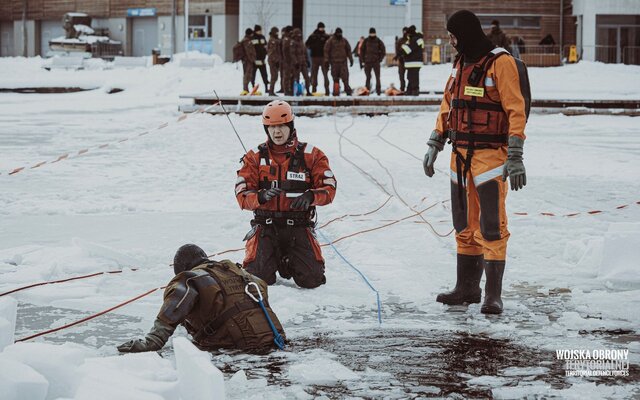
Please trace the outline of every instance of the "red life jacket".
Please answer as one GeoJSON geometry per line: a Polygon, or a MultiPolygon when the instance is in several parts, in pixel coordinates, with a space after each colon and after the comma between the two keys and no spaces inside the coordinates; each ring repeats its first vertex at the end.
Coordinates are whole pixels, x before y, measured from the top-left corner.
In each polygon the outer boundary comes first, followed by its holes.
{"type": "Polygon", "coordinates": [[[487,76],[487,72],[498,57],[509,54],[504,48],[496,48],[474,64],[464,65],[464,57],[458,57],[454,65],[455,78],[449,88],[452,99],[450,106],[449,119],[450,131],[446,134],[455,146],[482,148],[498,148],[507,144],[509,126],[507,113],[502,108],[495,83],[492,78],[487,76]]]}

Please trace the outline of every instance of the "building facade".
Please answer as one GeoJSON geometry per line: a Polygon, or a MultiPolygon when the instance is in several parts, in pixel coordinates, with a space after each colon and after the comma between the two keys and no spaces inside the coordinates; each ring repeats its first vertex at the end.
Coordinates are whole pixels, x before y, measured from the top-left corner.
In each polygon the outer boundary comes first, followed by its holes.
{"type": "Polygon", "coordinates": [[[302,29],[306,38],[321,20],[329,33],[340,26],[354,48],[360,36],[367,36],[370,27],[375,27],[378,35],[385,43],[389,52],[393,51],[395,38],[400,35],[402,26],[416,25],[424,34],[427,61],[433,46],[439,46],[445,60],[453,52],[446,44],[448,40],[445,26],[447,18],[457,10],[470,9],[478,15],[487,33],[493,20],[498,20],[507,36],[520,44],[522,59],[533,65],[551,65],[546,61],[557,62],[568,56],[570,45],[577,45],[578,52],[584,59],[608,62],[638,63],[638,49],[640,45],[640,0],[428,0],[112,0],[1,0],[0,5],[0,56],[47,56],[49,39],[64,35],[62,16],[68,12],[85,12],[93,18],[92,27],[107,29],[111,38],[123,42],[125,55],[134,56],[150,55],[153,48],[166,55],[191,50],[217,54],[229,62],[232,56],[232,47],[243,35],[246,28],[261,25],[265,35],[272,26],[282,27],[289,25],[302,29]],[[551,45],[540,46],[544,37],[551,38],[551,45]]]}
{"type": "Polygon", "coordinates": [[[582,58],[586,60],[615,63],[640,64],[640,0],[602,0],[598,1],[578,0],[573,0],[573,14],[577,20],[576,34],[578,47],[582,50],[582,58]]]}

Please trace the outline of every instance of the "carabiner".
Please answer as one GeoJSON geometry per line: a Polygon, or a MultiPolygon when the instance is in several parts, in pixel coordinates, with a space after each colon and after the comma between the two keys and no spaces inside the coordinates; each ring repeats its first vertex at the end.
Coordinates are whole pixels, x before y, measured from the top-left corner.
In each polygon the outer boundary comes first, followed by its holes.
{"type": "Polygon", "coordinates": [[[251,299],[257,303],[259,303],[263,301],[263,297],[259,287],[257,283],[253,282],[250,282],[246,284],[245,288],[245,292],[251,299]],[[251,285],[255,286],[258,295],[258,299],[250,292],[249,288],[251,285]]]}

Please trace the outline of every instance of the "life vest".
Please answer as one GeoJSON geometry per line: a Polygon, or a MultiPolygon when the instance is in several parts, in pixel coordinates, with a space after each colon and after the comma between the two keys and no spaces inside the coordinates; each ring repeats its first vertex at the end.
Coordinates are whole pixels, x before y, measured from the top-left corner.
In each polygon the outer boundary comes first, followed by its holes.
{"type": "Polygon", "coordinates": [[[269,156],[268,145],[264,143],[258,146],[260,158],[259,173],[259,189],[269,189],[275,187],[282,189],[286,192],[286,197],[293,198],[299,196],[307,190],[312,189],[311,180],[311,173],[306,164],[304,155],[307,144],[299,141],[289,162],[288,167],[284,174],[278,171],[277,166],[273,165],[269,156]]]}
{"type": "Polygon", "coordinates": [[[228,259],[221,262],[212,261],[198,266],[191,270],[186,272],[187,275],[202,276],[208,276],[208,279],[193,279],[192,283],[197,291],[197,301],[186,317],[183,323],[199,347],[205,349],[231,348],[246,349],[256,349],[273,346],[273,333],[260,306],[245,293],[245,287],[248,282],[255,282],[259,286],[264,298],[264,304],[276,328],[280,333],[284,332],[278,319],[269,306],[266,283],[245,271],[228,259]]]}
{"type": "Polygon", "coordinates": [[[448,119],[450,129],[447,136],[455,146],[481,148],[498,148],[507,144],[509,126],[508,117],[501,104],[495,83],[491,77],[487,76],[487,72],[497,58],[509,54],[504,48],[496,48],[474,64],[464,66],[464,57],[460,56],[456,60],[452,74],[456,76],[451,82],[449,89],[452,97],[448,119]]]}

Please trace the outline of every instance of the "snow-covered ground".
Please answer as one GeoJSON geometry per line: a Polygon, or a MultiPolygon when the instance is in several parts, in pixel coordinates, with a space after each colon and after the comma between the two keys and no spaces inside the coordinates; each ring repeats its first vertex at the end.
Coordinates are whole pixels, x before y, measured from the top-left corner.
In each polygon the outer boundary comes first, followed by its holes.
{"type": "MultiPolygon", "coordinates": [[[[226,353],[212,356],[214,363],[225,373],[228,398],[388,397],[397,398],[459,394],[464,396],[514,398],[536,395],[564,398],[627,398],[640,395],[638,364],[640,360],[640,270],[640,123],[636,117],[531,115],[525,149],[528,184],[523,191],[509,193],[510,239],[504,288],[505,314],[486,318],[475,304],[466,310],[448,309],[435,302],[436,294],[454,284],[455,243],[452,236],[437,237],[450,231],[448,151],[439,156],[435,178],[425,178],[420,161],[435,118],[434,112],[374,117],[339,116],[295,120],[300,137],[326,152],[340,185],[334,204],[319,209],[319,224],[347,214],[363,214],[393,198],[375,214],[340,219],[319,231],[330,240],[389,223],[434,205],[422,214],[434,230],[417,217],[336,243],[337,250],[365,273],[381,296],[383,324],[377,326],[375,294],[330,247],[324,247],[328,283],[316,290],[300,290],[283,279],[270,289],[270,299],[293,344],[287,351],[261,356],[226,353]],[[629,349],[630,377],[586,378],[564,376],[563,362],[555,358],[559,349],[629,349]],[[355,163],[383,185],[383,190],[350,163],[355,163]],[[542,212],[559,214],[582,213],[574,217],[540,216],[542,212]]],[[[83,71],[43,71],[43,59],[0,59],[0,88],[55,86],[98,88],[90,91],[66,94],[0,94],[0,292],[31,283],[124,268],[126,272],[30,289],[12,296],[19,301],[17,338],[71,322],[162,285],[173,276],[169,263],[179,245],[193,241],[211,253],[242,247],[251,214],[239,210],[232,192],[242,148],[225,117],[196,114],[178,123],[179,94],[217,92],[232,96],[240,91],[241,71],[227,63],[208,70],[170,65],[131,69],[105,69],[99,60],[83,71]],[[128,141],[51,165],[7,176],[14,168],[54,159],[64,153],[132,137],[128,141]],[[143,137],[135,136],[165,122],[170,125],[143,137]],[[125,91],[108,95],[110,88],[121,88],[125,91]]],[[[116,311],[61,332],[7,347],[0,355],[0,372],[17,371],[27,364],[49,381],[47,398],[176,398],[178,377],[171,345],[159,353],[118,356],[114,345],[144,334],[152,323],[163,298],[160,290],[116,311]]],[[[640,90],[639,67],[581,63],[560,68],[530,69],[534,98],[636,99],[640,90]]],[[[230,116],[246,145],[252,147],[265,139],[259,117],[230,116]]],[[[441,90],[450,65],[423,67],[421,79],[422,90],[441,90]]],[[[397,78],[396,69],[383,69],[383,85],[397,78]]],[[[364,74],[352,68],[353,87],[364,83],[364,74]]],[[[240,262],[244,253],[235,251],[222,256],[240,262]]],[[[35,376],[31,387],[35,394],[42,385],[35,376]]]]}

